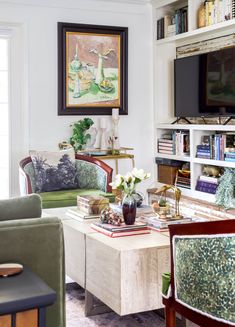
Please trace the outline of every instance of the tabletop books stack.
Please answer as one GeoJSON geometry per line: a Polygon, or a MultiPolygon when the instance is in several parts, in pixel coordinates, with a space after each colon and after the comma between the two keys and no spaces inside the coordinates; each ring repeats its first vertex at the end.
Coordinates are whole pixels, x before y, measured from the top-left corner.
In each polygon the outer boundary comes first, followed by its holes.
{"type": "Polygon", "coordinates": [[[161,219],[156,216],[150,215],[143,215],[140,219],[142,220],[140,221],[146,222],[149,228],[154,230],[162,232],[164,231],[168,231],[168,229],[169,225],[176,224],[182,224],[192,222],[192,218],[188,217],[179,219],[174,219],[174,218],[166,220],[161,219]]]}
{"type": "Polygon", "coordinates": [[[69,208],[65,214],[71,218],[81,221],[83,221],[87,219],[95,219],[100,217],[100,215],[101,211],[109,206],[109,199],[102,196],[83,195],[85,196],[77,196],[77,207],[75,208],[69,208]]]}
{"type": "Polygon", "coordinates": [[[147,223],[141,222],[137,222],[136,221],[134,225],[127,225],[123,223],[119,226],[117,226],[105,223],[99,222],[94,222],[91,224],[91,228],[99,232],[112,238],[137,235],[145,234],[149,234],[150,232],[149,227],[148,229],[147,223]]]}

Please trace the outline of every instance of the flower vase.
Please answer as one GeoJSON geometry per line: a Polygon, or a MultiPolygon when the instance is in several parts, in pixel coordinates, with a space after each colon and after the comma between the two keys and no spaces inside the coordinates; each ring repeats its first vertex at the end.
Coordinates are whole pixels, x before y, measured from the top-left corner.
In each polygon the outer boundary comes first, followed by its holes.
{"type": "Polygon", "coordinates": [[[135,223],[136,215],[137,202],[132,194],[126,194],[123,199],[122,202],[122,210],[124,221],[126,225],[132,225],[135,223]]]}

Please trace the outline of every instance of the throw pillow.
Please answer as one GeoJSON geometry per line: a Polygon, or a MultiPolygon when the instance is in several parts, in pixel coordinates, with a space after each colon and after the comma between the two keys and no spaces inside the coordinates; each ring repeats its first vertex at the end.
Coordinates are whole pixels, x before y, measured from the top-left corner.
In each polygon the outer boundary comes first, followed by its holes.
{"type": "Polygon", "coordinates": [[[71,148],[66,150],[56,152],[40,151],[30,151],[31,158],[34,166],[35,174],[36,192],[46,192],[67,189],[72,189],[77,187],[76,178],[76,170],[74,149],[71,148]]]}

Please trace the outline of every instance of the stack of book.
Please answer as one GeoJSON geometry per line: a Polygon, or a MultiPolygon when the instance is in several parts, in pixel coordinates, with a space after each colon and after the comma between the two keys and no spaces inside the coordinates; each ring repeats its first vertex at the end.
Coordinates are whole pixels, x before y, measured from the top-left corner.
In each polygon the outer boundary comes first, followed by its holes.
{"type": "Polygon", "coordinates": [[[157,20],[157,40],[183,33],[188,31],[188,7],[184,7],[180,9],[178,9],[172,14],[166,15],[163,17],[157,20]]]}
{"type": "Polygon", "coordinates": [[[179,155],[177,156],[185,155],[189,155],[190,151],[189,137],[189,133],[188,132],[180,131],[174,131],[171,133],[165,134],[159,139],[158,140],[158,153],[166,154],[179,155]]]}
{"type": "Polygon", "coordinates": [[[175,153],[174,141],[171,139],[161,138],[159,139],[158,140],[158,152],[164,154],[170,154],[174,155],[175,153]]]}
{"type": "Polygon", "coordinates": [[[203,15],[204,23],[201,27],[204,26],[208,26],[222,22],[228,20],[235,18],[235,1],[233,0],[206,0],[201,6],[199,10],[199,15],[203,15]]]}
{"type": "Polygon", "coordinates": [[[203,136],[202,140],[202,144],[197,146],[197,150],[196,155],[199,158],[218,160],[234,161],[233,160],[233,151],[235,154],[235,133],[231,132],[232,133],[229,132],[225,133],[217,133],[213,135],[207,135],[203,136]]]}
{"type": "Polygon", "coordinates": [[[163,220],[155,216],[149,215],[145,215],[140,218],[142,222],[143,221],[146,222],[149,228],[158,231],[168,231],[168,226],[172,224],[179,224],[190,223],[192,220],[193,219],[189,217],[180,219],[175,219],[163,220]]]}
{"type": "Polygon", "coordinates": [[[72,218],[76,220],[81,221],[92,219],[96,219],[100,217],[100,214],[89,214],[82,211],[77,208],[69,208],[66,213],[66,215],[70,218],[72,218]]]}
{"type": "Polygon", "coordinates": [[[96,231],[113,238],[121,237],[139,235],[144,234],[148,234],[151,232],[147,225],[147,223],[141,222],[137,222],[136,221],[134,225],[127,225],[123,222],[120,226],[116,226],[109,224],[99,222],[95,222],[90,225],[92,229],[96,230],[96,231]]]}
{"type": "Polygon", "coordinates": [[[208,159],[212,158],[211,157],[210,145],[197,145],[197,149],[196,156],[199,158],[208,159]]]}
{"type": "Polygon", "coordinates": [[[200,175],[196,185],[196,190],[199,191],[212,194],[215,194],[219,183],[219,179],[216,177],[215,177],[200,175]]]}
{"type": "Polygon", "coordinates": [[[231,162],[235,162],[235,149],[233,148],[230,149],[229,147],[228,149],[225,153],[225,159],[223,160],[231,162]]]}
{"type": "Polygon", "coordinates": [[[177,187],[181,187],[189,189],[191,188],[191,184],[190,175],[189,177],[181,176],[178,175],[176,181],[176,185],[177,187]]]}
{"type": "Polygon", "coordinates": [[[109,200],[107,197],[99,196],[88,195],[85,195],[81,196],[77,196],[77,209],[89,215],[96,214],[96,215],[101,213],[101,211],[109,206],[109,200]]]}

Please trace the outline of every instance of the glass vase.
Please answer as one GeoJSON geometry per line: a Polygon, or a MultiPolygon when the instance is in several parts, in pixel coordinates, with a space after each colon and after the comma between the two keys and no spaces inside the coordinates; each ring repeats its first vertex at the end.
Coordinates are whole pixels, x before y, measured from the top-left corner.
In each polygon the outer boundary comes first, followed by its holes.
{"type": "Polygon", "coordinates": [[[126,225],[132,225],[135,223],[136,215],[137,202],[132,194],[126,194],[123,199],[122,202],[122,210],[124,221],[126,225]]]}

